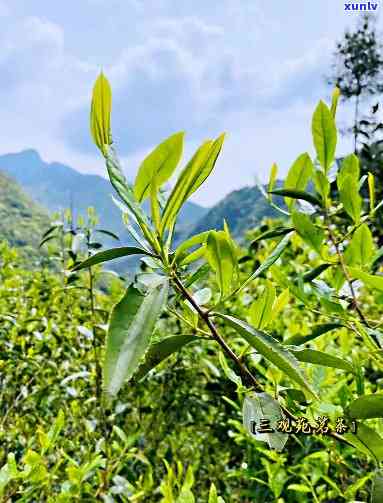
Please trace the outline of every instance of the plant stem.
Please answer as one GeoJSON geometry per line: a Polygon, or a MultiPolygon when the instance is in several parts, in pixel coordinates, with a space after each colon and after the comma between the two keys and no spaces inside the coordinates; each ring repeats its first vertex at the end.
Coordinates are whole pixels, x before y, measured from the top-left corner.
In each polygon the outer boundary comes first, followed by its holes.
{"type": "MultiPolygon", "coordinates": [[[[105,447],[105,453],[106,457],[105,464],[105,469],[103,473],[103,477],[102,490],[108,490],[109,466],[109,460],[110,456],[108,443],[109,437],[109,431],[106,411],[104,405],[102,391],[102,371],[99,356],[99,350],[97,342],[97,335],[95,323],[96,319],[95,299],[94,290],[94,276],[92,267],[88,267],[89,283],[89,298],[92,317],[92,342],[94,355],[96,379],[95,380],[95,388],[96,398],[99,405],[99,417],[103,432],[105,447]]],[[[88,257],[90,257],[89,245],[90,243],[90,231],[88,228],[86,235],[87,239],[88,257]]]]}
{"type": "MultiPolygon", "coordinates": [[[[259,392],[263,392],[263,387],[244,364],[241,360],[231,349],[226,343],[217,330],[208,313],[201,308],[184,286],[174,271],[172,271],[172,278],[177,288],[185,299],[192,305],[209,329],[212,337],[217,342],[218,342],[226,354],[236,365],[239,369],[242,376],[246,384],[249,385],[259,392]]],[[[329,431],[328,435],[334,439],[352,446],[352,444],[335,432],[329,431]]],[[[297,417],[282,405],[280,405],[281,409],[286,416],[296,423],[297,417]]]]}
{"type": "Polygon", "coordinates": [[[252,386],[258,391],[262,391],[262,388],[256,379],[226,343],[217,330],[208,313],[202,309],[190,294],[179,279],[176,274],[173,274],[173,279],[178,289],[186,300],[191,304],[208,327],[212,337],[222,348],[226,354],[237,366],[246,382],[252,386]]]}

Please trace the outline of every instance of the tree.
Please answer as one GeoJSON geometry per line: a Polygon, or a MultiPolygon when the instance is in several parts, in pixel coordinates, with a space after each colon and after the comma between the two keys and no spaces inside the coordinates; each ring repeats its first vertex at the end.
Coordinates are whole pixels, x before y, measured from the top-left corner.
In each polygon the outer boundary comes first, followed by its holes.
{"type": "Polygon", "coordinates": [[[375,24],[375,19],[369,15],[365,15],[360,18],[357,28],[353,32],[346,30],[343,40],[337,43],[336,50],[334,55],[333,72],[332,76],[328,79],[328,83],[338,87],[344,100],[354,99],[354,123],[351,129],[354,139],[354,152],[357,153],[358,143],[358,139],[361,133],[360,124],[360,105],[363,98],[381,93],[383,90],[383,69],[382,46],[378,39],[375,24]]]}

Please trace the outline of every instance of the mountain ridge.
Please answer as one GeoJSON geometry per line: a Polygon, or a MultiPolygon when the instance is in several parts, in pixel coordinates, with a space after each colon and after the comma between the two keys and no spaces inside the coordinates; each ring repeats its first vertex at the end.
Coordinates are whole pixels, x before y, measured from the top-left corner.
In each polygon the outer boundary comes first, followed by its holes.
{"type": "MultiPolygon", "coordinates": [[[[69,166],[58,162],[46,163],[35,149],[28,149],[20,152],[0,155],[0,170],[13,178],[33,200],[53,212],[72,207],[75,215],[81,214],[86,215],[86,208],[93,205],[100,220],[100,225],[120,235],[122,241],[130,241],[122,220],[120,211],[113,202],[111,197],[113,190],[108,179],[95,174],[84,174],[69,166]]],[[[180,227],[193,224],[203,216],[208,209],[191,202],[187,202],[180,214],[180,227]]]]}

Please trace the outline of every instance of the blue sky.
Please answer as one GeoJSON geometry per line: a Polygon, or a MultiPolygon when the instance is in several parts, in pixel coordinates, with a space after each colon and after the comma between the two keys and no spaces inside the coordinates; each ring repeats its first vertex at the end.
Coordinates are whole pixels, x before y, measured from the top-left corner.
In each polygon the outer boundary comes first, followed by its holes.
{"type": "MultiPolygon", "coordinates": [[[[45,160],[67,163],[80,171],[104,174],[103,164],[90,139],[88,124],[90,96],[94,80],[102,66],[113,87],[113,135],[128,176],[132,180],[140,161],[152,147],[177,130],[186,130],[185,158],[205,139],[216,136],[225,130],[228,134],[222,155],[211,178],[194,196],[195,201],[205,205],[212,204],[232,190],[253,182],[255,173],[265,181],[272,162],[277,162],[282,176],[297,156],[304,151],[312,152],[310,125],[312,112],[319,99],[329,99],[331,91],[323,78],[329,73],[333,48],[347,27],[354,27],[359,13],[344,11],[344,2],[339,0],[193,0],[68,0],[64,2],[48,0],[0,0],[0,96],[1,102],[0,153],[19,151],[24,148],[36,148],[45,160]]],[[[338,121],[343,124],[350,116],[350,109],[342,104],[338,121]]],[[[350,146],[350,141],[341,138],[338,153],[342,155],[350,146]]]]}

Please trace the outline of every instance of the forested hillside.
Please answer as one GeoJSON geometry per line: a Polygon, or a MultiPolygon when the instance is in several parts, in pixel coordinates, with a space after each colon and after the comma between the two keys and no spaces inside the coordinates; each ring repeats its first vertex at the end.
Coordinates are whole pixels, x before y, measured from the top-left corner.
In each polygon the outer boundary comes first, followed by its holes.
{"type": "Polygon", "coordinates": [[[14,180],[4,174],[0,173],[0,241],[6,241],[12,246],[19,249],[22,256],[29,260],[31,263],[38,258],[41,252],[38,248],[39,243],[43,234],[49,226],[50,219],[47,211],[37,204],[27,195],[21,189],[14,180]]]}

